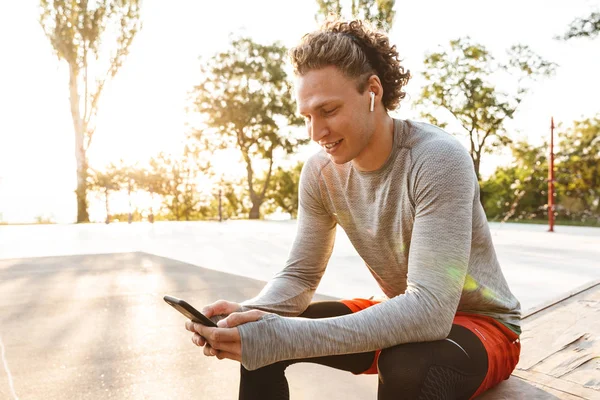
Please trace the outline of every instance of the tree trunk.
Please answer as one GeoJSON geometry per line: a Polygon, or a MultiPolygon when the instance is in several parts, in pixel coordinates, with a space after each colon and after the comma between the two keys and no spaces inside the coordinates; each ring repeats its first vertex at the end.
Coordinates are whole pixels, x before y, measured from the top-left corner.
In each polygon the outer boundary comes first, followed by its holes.
{"type": "Polygon", "coordinates": [[[85,155],[80,155],[76,157],[77,161],[77,187],[76,191],[77,203],[77,223],[82,223],[89,222],[89,216],[87,208],[87,160],[81,160],[80,158],[85,158],[85,155]]]}
{"type": "Polygon", "coordinates": [[[250,199],[252,203],[252,206],[249,213],[249,219],[260,219],[260,205],[262,204],[262,200],[259,197],[254,190],[253,183],[253,172],[251,160],[248,152],[241,149],[242,154],[244,159],[246,163],[247,175],[247,180],[249,191],[250,199]]]}
{"type": "MultiPolygon", "coordinates": [[[[481,183],[480,170],[480,164],[481,150],[475,152],[472,156],[474,164],[474,168],[478,183],[479,184],[481,183]]],[[[485,211],[485,205],[484,200],[485,194],[483,190],[481,190],[481,185],[479,185],[480,187],[480,202],[485,211]]]]}
{"type": "MultiPolygon", "coordinates": [[[[152,224],[154,223],[154,217],[153,208],[154,207],[150,206],[150,213],[148,217],[149,222],[152,224]]],[[[154,201],[154,194],[155,193],[151,192],[151,198],[152,204],[154,201]]]]}
{"type": "Polygon", "coordinates": [[[110,217],[109,219],[110,214],[109,209],[109,194],[107,189],[105,189],[105,202],[106,214],[106,218],[105,223],[108,224],[110,223],[110,217]]]}
{"type": "Polygon", "coordinates": [[[87,208],[87,181],[88,169],[86,151],[84,146],[85,124],[80,115],[79,102],[79,96],[77,84],[78,74],[77,66],[69,65],[70,69],[70,76],[69,83],[71,112],[75,135],[75,153],[77,168],[77,187],[75,192],[77,199],[77,223],[89,222],[89,216],[87,208]]]}
{"type": "Polygon", "coordinates": [[[259,219],[260,217],[260,209],[261,203],[257,201],[255,202],[253,202],[252,207],[250,210],[249,215],[249,219],[253,220],[254,219],[259,219]]]}

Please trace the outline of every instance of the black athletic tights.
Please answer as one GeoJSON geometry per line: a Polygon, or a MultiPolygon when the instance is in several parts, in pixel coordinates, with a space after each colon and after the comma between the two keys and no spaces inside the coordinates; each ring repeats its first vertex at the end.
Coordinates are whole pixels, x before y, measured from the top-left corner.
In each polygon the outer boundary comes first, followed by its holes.
{"type": "MultiPolygon", "coordinates": [[[[433,342],[403,344],[382,350],[378,361],[379,379],[377,400],[420,399],[469,399],[475,392],[483,380],[487,372],[487,354],[479,338],[466,328],[454,324],[447,339],[433,342]]],[[[361,353],[282,361],[253,371],[241,367],[239,400],[270,400],[289,399],[289,389],[284,370],[290,365],[299,362],[311,362],[355,373],[361,373],[369,369],[374,360],[375,352],[361,353]]],[[[348,314],[352,312],[345,304],[335,301],[313,302],[301,316],[308,318],[323,318],[348,314]]]]}

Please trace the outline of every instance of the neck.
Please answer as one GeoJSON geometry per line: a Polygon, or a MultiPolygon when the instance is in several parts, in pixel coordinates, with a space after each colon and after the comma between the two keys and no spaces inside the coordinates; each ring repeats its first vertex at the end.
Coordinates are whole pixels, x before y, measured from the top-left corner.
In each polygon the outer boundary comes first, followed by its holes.
{"type": "Polygon", "coordinates": [[[352,160],[353,165],[357,170],[365,172],[374,171],[382,167],[389,157],[392,151],[394,130],[394,120],[386,113],[382,118],[378,118],[371,138],[367,145],[357,157],[352,160]]]}

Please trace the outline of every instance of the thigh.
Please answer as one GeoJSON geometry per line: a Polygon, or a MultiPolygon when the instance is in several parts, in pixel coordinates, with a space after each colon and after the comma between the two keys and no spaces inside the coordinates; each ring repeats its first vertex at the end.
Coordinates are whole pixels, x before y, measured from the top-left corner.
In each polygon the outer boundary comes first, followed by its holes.
{"type": "MultiPolygon", "coordinates": [[[[370,368],[374,364],[376,352],[365,352],[361,353],[338,355],[283,361],[282,363],[286,366],[300,362],[306,362],[315,363],[342,370],[358,374],[362,373],[370,368]]],[[[322,301],[320,302],[312,302],[309,306],[299,317],[316,319],[321,318],[334,317],[349,314],[353,312],[350,308],[340,301],[322,301]]]]}
{"type": "Polygon", "coordinates": [[[459,325],[454,325],[447,339],[432,342],[414,343],[403,344],[382,350],[378,363],[380,383],[379,390],[379,399],[395,398],[400,390],[406,398],[425,399],[468,399],[474,394],[487,374],[487,354],[483,345],[477,336],[467,329],[459,325]]]}
{"type": "Polygon", "coordinates": [[[299,317],[315,319],[321,318],[334,317],[353,313],[350,308],[340,301],[321,301],[311,303],[308,307],[299,317]]]}
{"type": "MultiPolygon", "coordinates": [[[[375,359],[375,352],[340,355],[282,361],[251,371],[241,366],[240,391],[239,399],[280,399],[289,398],[289,390],[287,380],[285,376],[285,369],[290,365],[301,362],[310,362],[358,374],[368,369],[373,363],[375,359]]],[[[323,318],[340,316],[352,313],[351,309],[340,301],[324,301],[313,303],[299,316],[305,318],[323,318]]]]}

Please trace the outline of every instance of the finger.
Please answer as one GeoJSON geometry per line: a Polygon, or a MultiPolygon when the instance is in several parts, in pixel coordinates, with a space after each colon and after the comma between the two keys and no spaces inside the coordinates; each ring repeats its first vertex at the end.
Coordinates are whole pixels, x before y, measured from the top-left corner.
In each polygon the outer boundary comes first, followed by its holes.
{"type": "Polygon", "coordinates": [[[192,321],[187,321],[185,325],[186,330],[187,330],[196,334],[199,334],[201,338],[200,342],[202,347],[205,343],[205,337],[200,333],[196,330],[196,325],[203,327],[198,329],[200,329],[204,328],[205,326],[201,324],[195,323],[192,321]]]}
{"type": "Polygon", "coordinates": [[[239,332],[237,328],[218,328],[208,327],[203,325],[199,323],[192,322],[193,326],[193,332],[197,333],[201,336],[208,342],[211,344],[222,342],[228,342],[241,341],[240,337],[239,332]]]}
{"type": "Polygon", "coordinates": [[[214,343],[211,347],[215,350],[219,352],[224,351],[229,353],[236,354],[241,353],[241,346],[240,342],[221,342],[219,343],[214,343]]]}
{"type": "Polygon", "coordinates": [[[239,304],[230,302],[224,300],[220,300],[205,307],[201,311],[205,316],[210,317],[217,315],[228,315],[231,313],[239,310],[239,304]]]}
{"type": "Polygon", "coordinates": [[[205,356],[211,357],[216,355],[217,351],[212,348],[208,343],[206,346],[204,346],[203,352],[205,356]]]}
{"type": "Polygon", "coordinates": [[[203,337],[196,333],[194,333],[192,337],[192,342],[196,345],[200,347],[205,345],[206,343],[205,339],[203,337]]]}
{"type": "Polygon", "coordinates": [[[195,333],[193,322],[190,320],[189,320],[185,322],[185,329],[191,332],[193,332],[195,333]]]}
{"type": "Polygon", "coordinates": [[[266,312],[259,310],[251,310],[244,312],[236,312],[231,314],[226,318],[218,322],[218,327],[225,327],[232,328],[241,325],[245,323],[252,322],[256,321],[266,314],[266,312]]]}
{"type": "Polygon", "coordinates": [[[212,330],[213,330],[217,329],[213,327],[209,327],[202,324],[191,321],[190,322],[192,326],[192,332],[195,332],[199,334],[205,338],[209,338],[212,330]]]}
{"type": "Polygon", "coordinates": [[[233,353],[231,353],[224,351],[218,351],[216,355],[215,355],[219,360],[228,359],[236,361],[241,362],[241,356],[233,353]]]}
{"type": "Polygon", "coordinates": [[[237,328],[208,328],[210,329],[207,334],[201,334],[210,344],[214,344],[224,342],[239,342],[241,339],[237,328]]]}

